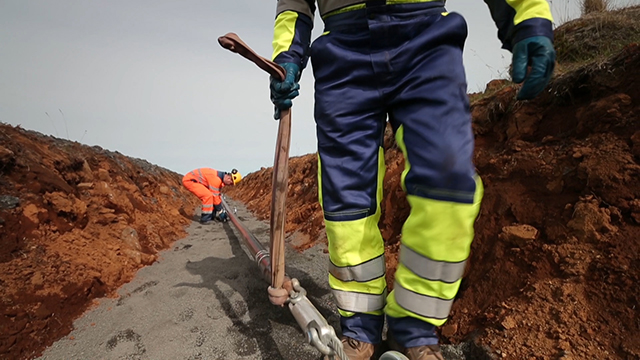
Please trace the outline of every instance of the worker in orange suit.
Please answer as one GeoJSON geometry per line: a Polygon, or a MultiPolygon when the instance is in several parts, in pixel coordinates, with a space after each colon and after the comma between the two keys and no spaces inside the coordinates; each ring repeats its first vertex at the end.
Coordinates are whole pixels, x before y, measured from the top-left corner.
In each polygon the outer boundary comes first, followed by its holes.
{"type": "Polygon", "coordinates": [[[236,185],[242,178],[241,174],[235,169],[230,172],[219,171],[211,168],[200,168],[187,173],[183,178],[182,182],[185,187],[202,201],[202,210],[200,222],[203,224],[209,224],[214,218],[219,221],[224,222],[228,221],[229,217],[222,205],[221,190],[225,185],[236,185]]]}

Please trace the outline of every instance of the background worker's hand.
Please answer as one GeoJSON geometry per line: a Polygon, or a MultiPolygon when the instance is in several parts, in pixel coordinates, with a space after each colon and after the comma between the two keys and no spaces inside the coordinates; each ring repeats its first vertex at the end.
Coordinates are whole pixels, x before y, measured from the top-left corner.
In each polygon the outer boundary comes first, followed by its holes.
{"type": "Polygon", "coordinates": [[[285,80],[281,81],[273,77],[270,77],[271,100],[275,107],[274,116],[276,120],[280,119],[280,111],[288,109],[292,107],[292,100],[299,95],[299,89],[300,87],[298,83],[300,76],[300,67],[294,63],[284,63],[279,65],[285,69],[286,73],[285,80]]]}
{"type": "Polygon", "coordinates": [[[221,222],[226,222],[229,220],[229,216],[225,210],[223,209],[221,210],[216,212],[215,216],[216,220],[220,221],[221,222]]]}
{"type": "Polygon", "coordinates": [[[545,36],[536,36],[524,39],[516,43],[513,48],[513,58],[512,62],[513,72],[512,76],[515,83],[524,83],[517,96],[517,100],[523,100],[532,99],[542,92],[549,82],[555,65],[556,54],[551,40],[545,36]],[[532,66],[529,74],[527,74],[528,66],[532,66]]]}

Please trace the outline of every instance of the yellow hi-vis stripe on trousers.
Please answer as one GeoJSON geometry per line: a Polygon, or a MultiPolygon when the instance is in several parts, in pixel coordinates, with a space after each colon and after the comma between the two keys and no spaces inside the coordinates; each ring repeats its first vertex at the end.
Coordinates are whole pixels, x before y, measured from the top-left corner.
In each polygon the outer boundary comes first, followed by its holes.
{"type": "Polygon", "coordinates": [[[333,283],[333,293],[339,309],[350,312],[367,313],[379,311],[384,308],[387,294],[386,290],[384,253],[375,258],[355,266],[349,266],[339,267],[332,263],[329,264],[330,280],[330,284],[333,283]],[[337,289],[346,286],[349,290],[347,291],[337,289]],[[378,293],[381,286],[383,289],[382,293],[378,293]],[[356,288],[361,291],[367,292],[356,292],[356,288]]]}
{"type": "Polygon", "coordinates": [[[385,312],[392,317],[412,316],[440,327],[445,322],[460,284],[474,234],[473,226],[479,211],[483,190],[480,178],[476,176],[476,191],[473,204],[457,203],[428,199],[410,195],[406,196],[413,210],[404,225],[399,267],[396,272],[394,289],[388,297],[385,312]]]}
{"type": "MultiPolygon", "coordinates": [[[[361,219],[350,221],[325,221],[327,236],[329,244],[330,263],[329,268],[329,283],[331,287],[340,313],[344,316],[350,316],[356,313],[382,314],[387,295],[385,275],[384,244],[378,225],[380,217],[380,203],[382,196],[382,184],[384,177],[384,150],[379,147],[378,160],[378,173],[376,197],[377,208],[375,214],[361,219]]],[[[319,200],[322,206],[322,174],[319,169],[318,175],[319,200]]],[[[318,162],[318,168],[322,169],[320,156],[318,162]]]]}
{"type": "MultiPolygon", "coordinates": [[[[395,276],[394,290],[389,295],[385,309],[386,314],[396,318],[411,316],[438,326],[445,323],[459,287],[474,235],[474,222],[478,215],[483,194],[483,185],[477,174],[475,178],[476,186],[472,204],[437,200],[411,195],[406,196],[412,210],[403,227],[399,263],[395,276]]],[[[406,192],[405,178],[411,170],[411,165],[407,157],[407,151],[403,137],[405,127],[401,126],[396,133],[396,140],[405,157],[405,169],[401,178],[403,188],[406,192]]]]}

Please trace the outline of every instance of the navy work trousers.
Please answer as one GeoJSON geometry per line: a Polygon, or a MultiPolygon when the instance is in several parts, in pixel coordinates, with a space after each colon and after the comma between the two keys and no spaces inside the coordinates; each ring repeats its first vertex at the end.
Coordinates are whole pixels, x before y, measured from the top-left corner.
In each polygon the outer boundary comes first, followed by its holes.
{"type": "MultiPolygon", "coordinates": [[[[406,163],[410,168],[405,171],[403,185],[408,194],[439,201],[472,204],[476,190],[475,171],[472,161],[474,145],[462,56],[467,30],[466,21],[458,14],[446,13],[442,3],[410,4],[375,6],[331,16],[325,19],[326,32],[313,42],[310,55],[315,79],[315,114],[320,164],[321,199],[325,220],[333,222],[352,221],[374,215],[379,211],[378,183],[380,150],[387,119],[397,133],[400,129],[406,163]]],[[[405,324],[401,318],[388,322],[401,345],[414,346],[437,343],[433,325],[408,317],[405,324]]],[[[370,343],[379,343],[383,324],[382,316],[357,313],[351,317],[342,316],[342,334],[370,343]]],[[[357,235],[352,239],[341,239],[337,241],[357,241],[357,235]]]]}

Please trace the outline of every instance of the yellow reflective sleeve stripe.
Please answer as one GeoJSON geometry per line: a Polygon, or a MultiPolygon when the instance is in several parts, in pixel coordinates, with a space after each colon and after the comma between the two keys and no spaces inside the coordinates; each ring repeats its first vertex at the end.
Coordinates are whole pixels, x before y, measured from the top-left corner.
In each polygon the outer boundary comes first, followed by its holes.
{"type": "Polygon", "coordinates": [[[516,13],[514,20],[514,25],[517,25],[526,20],[537,18],[543,18],[548,20],[553,21],[552,15],[548,4],[546,0],[506,0],[508,5],[515,9],[516,13]]]}
{"type": "Polygon", "coordinates": [[[298,13],[294,11],[284,11],[276,17],[274,28],[273,49],[272,61],[281,53],[289,50],[293,42],[295,34],[295,27],[298,17],[298,13]]]}
{"type": "Polygon", "coordinates": [[[403,308],[417,314],[427,318],[445,320],[448,316],[454,300],[453,299],[442,299],[420,294],[407,289],[396,283],[394,290],[395,301],[403,308]]]}
{"type": "Polygon", "coordinates": [[[344,282],[356,281],[359,282],[366,282],[384,276],[385,272],[385,265],[384,254],[378,257],[358,265],[341,267],[337,266],[332,263],[329,264],[329,271],[331,275],[344,282]]]}
{"type": "Polygon", "coordinates": [[[465,269],[466,261],[456,262],[446,262],[433,260],[426,256],[422,255],[403,244],[400,249],[400,262],[415,274],[425,279],[433,281],[441,281],[447,283],[453,283],[461,279],[465,269]]]}
{"type": "Polygon", "coordinates": [[[382,294],[374,294],[342,291],[333,289],[332,292],[335,298],[337,307],[346,311],[358,313],[364,313],[382,310],[385,305],[385,301],[387,294],[386,287],[382,294]]]}

